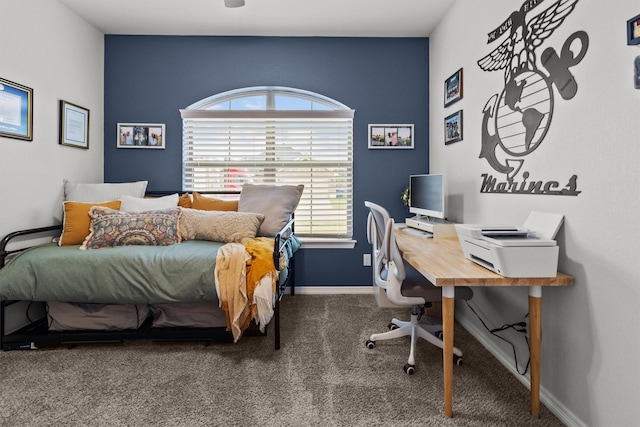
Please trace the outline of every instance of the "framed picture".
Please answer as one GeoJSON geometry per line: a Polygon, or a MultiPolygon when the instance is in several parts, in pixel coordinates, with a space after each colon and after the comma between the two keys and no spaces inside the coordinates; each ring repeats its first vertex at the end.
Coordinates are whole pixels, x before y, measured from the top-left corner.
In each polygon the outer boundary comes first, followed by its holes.
{"type": "Polygon", "coordinates": [[[89,110],[82,107],[63,100],[60,100],[60,107],[59,144],[64,145],[87,149],[89,148],[89,110]]]}
{"type": "Polygon", "coordinates": [[[461,68],[455,73],[447,79],[445,80],[444,87],[444,106],[446,107],[458,101],[463,98],[463,69],[461,68]]]}
{"type": "Polygon", "coordinates": [[[31,141],[33,140],[33,89],[4,79],[0,78],[0,136],[31,141]]]}
{"type": "Polygon", "coordinates": [[[636,45],[640,44],[640,15],[639,15],[627,21],[627,45],[636,45]]]}
{"type": "Polygon", "coordinates": [[[414,124],[408,124],[388,125],[382,124],[370,124],[369,128],[368,149],[414,149],[414,124]]]}
{"type": "Polygon", "coordinates": [[[445,145],[446,145],[463,140],[463,113],[461,109],[455,113],[446,117],[444,120],[445,140],[445,145]]]}
{"type": "Polygon", "coordinates": [[[117,128],[117,148],[136,148],[161,149],[165,148],[165,124],[147,124],[125,123],[118,123],[117,128]]]}

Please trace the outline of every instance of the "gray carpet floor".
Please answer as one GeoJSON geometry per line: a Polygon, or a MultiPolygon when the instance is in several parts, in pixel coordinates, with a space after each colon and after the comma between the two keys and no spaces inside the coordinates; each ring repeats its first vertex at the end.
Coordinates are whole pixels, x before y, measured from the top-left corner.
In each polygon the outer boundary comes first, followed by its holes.
{"type": "Polygon", "coordinates": [[[300,296],[286,297],[282,303],[282,349],[273,350],[273,327],[266,336],[242,338],[237,344],[224,344],[136,342],[49,347],[34,351],[0,352],[0,424],[7,426],[249,426],[562,426],[561,422],[542,404],[539,419],[529,415],[529,391],[470,335],[456,324],[455,344],[464,352],[464,365],[454,367],[454,417],[450,419],[443,416],[442,351],[423,341],[418,345],[415,375],[406,375],[402,369],[408,357],[408,338],[378,342],[375,349],[368,350],[363,344],[371,333],[385,331],[392,316],[407,319],[408,309],[378,309],[372,295],[300,296]]]}

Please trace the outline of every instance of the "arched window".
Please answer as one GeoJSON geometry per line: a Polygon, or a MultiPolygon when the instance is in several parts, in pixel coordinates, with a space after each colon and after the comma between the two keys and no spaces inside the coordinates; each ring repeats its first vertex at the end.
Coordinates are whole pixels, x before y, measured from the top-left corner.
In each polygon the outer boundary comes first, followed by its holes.
{"type": "Polygon", "coordinates": [[[226,92],[201,100],[181,111],[183,122],[183,190],[190,191],[240,192],[243,183],[287,185],[305,184],[304,192],[296,213],[296,235],[307,237],[352,238],[353,110],[336,101],[318,94],[297,89],[277,87],[253,87],[226,92]]]}

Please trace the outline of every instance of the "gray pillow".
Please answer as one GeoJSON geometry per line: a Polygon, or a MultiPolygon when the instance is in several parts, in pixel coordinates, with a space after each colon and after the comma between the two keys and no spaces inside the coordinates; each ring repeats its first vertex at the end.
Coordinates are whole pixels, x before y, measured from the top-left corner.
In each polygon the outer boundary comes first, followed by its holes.
{"type": "Polygon", "coordinates": [[[64,179],[64,201],[73,201],[87,203],[98,203],[107,201],[118,200],[123,195],[142,198],[144,197],[148,181],[143,181],[124,183],[72,183],[64,179]]]}
{"type": "Polygon", "coordinates": [[[263,214],[265,218],[260,227],[257,236],[273,237],[286,224],[290,214],[294,212],[298,205],[304,189],[304,185],[283,185],[279,186],[275,185],[263,185],[243,184],[238,206],[238,212],[250,212],[263,214]]]}

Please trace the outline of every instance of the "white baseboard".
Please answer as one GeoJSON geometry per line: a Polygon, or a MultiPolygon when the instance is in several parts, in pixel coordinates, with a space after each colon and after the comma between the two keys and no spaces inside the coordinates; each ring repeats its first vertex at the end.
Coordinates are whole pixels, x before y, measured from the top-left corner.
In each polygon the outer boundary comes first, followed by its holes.
{"type": "MultiPolygon", "coordinates": [[[[455,319],[503,365],[519,380],[530,390],[530,377],[519,374],[512,360],[499,349],[492,341],[488,340],[484,330],[478,328],[466,318],[460,316],[455,319]]],[[[550,393],[541,385],[540,388],[540,401],[562,422],[569,427],[588,427],[580,419],[550,393]]]]}
{"type": "MultiPolygon", "coordinates": [[[[373,294],[373,286],[295,286],[295,294],[306,295],[334,295],[357,294],[373,294]]],[[[287,294],[290,294],[290,288],[287,288],[287,294]]]]}

